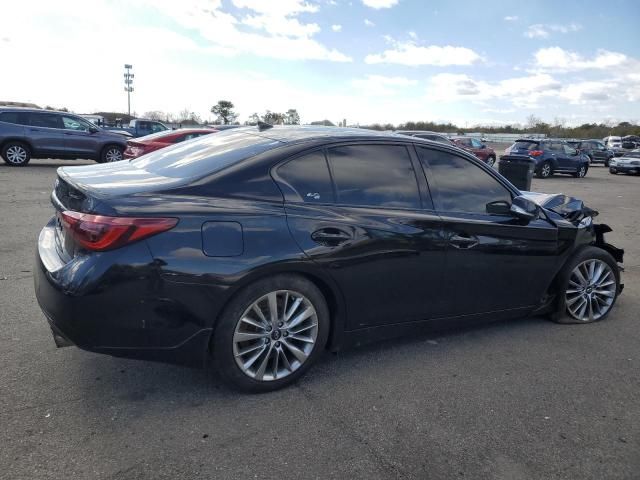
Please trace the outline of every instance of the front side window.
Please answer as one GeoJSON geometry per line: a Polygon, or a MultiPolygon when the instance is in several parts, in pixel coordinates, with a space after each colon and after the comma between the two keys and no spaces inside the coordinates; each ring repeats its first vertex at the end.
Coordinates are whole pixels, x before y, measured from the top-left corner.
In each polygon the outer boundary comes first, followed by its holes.
{"type": "Polygon", "coordinates": [[[338,203],[349,205],[394,208],[408,208],[417,209],[421,207],[417,181],[408,151],[405,146],[387,145],[352,145],[335,147],[328,150],[328,156],[335,184],[338,203]]]}
{"type": "Polygon", "coordinates": [[[91,125],[87,122],[82,121],[76,118],[64,116],[62,118],[64,128],[68,130],[83,131],[89,131],[91,125]]]}
{"type": "Polygon", "coordinates": [[[156,123],[150,123],[152,124],[148,124],[148,129],[149,127],[151,131],[155,133],[157,132],[161,132],[166,130],[166,128],[160,124],[156,123]]]}
{"type": "Polygon", "coordinates": [[[511,204],[512,198],[511,193],[492,176],[481,168],[468,160],[453,154],[421,147],[417,147],[420,159],[428,169],[429,175],[428,181],[432,192],[436,193],[434,199],[436,210],[443,212],[455,212],[477,214],[488,214],[487,205],[502,201],[511,204]]]}
{"type": "Polygon", "coordinates": [[[567,144],[563,144],[562,146],[565,154],[571,156],[575,155],[577,154],[577,150],[569,145],[567,144]]]}
{"type": "Polygon", "coordinates": [[[471,143],[473,148],[478,148],[478,149],[482,148],[482,144],[479,140],[475,139],[471,139],[471,143]]]}
{"type": "Polygon", "coordinates": [[[334,195],[327,163],[323,151],[317,151],[294,159],[279,167],[277,171],[279,178],[298,194],[299,200],[309,203],[334,203],[334,195]]]}

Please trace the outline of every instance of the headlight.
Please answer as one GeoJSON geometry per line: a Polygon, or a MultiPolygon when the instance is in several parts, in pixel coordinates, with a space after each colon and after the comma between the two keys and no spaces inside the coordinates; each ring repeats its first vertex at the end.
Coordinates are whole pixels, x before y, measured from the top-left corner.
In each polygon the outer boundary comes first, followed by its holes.
{"type": "Polygon", "coordinates": [[[612,158],[611,160],[610,158],[609,165],[611,166],[615,166],[617,165],[617,161],[616,160],[612,158]]]}

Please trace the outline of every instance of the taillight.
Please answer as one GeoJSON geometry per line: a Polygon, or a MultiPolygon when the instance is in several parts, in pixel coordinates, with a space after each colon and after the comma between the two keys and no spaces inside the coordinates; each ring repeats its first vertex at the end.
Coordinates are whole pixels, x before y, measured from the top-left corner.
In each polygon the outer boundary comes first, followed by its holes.
{"type": "Polygon", "coordinates": [[[61,220],[65,229],[72,234],[75,241],[86,249],[94,251],[103,251],[117,248],[122,246],[171,229],[177,224],[178,218],[151,218],[115,217],[89,214],[71,211],[63,211],[61,215],[61,220]]]}
{"type": "Polygon", "coordinates": [[[533,150],[529,152],[529,156],[531,156],[535,157],[540,156],[544,154],[544,151],[540,150],[533,150]]]}

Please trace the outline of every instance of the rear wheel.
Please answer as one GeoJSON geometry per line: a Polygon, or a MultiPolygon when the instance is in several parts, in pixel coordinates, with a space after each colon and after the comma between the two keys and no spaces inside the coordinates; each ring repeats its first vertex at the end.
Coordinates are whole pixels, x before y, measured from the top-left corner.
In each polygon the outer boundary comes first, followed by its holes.
{"type": "Polygon", "coordinates": [[[123,159],[123,148],[117,145],[108,145],[103,148],[99,161],[99,163],[109,163],[119,161],[123,159]]]}
{"type": "Polygon", "coordinates": [[[329,333],[329,312],[323,295],[315,285],[302,277],[291,275],[279,275],[250,284],[236,296],[225,310],[214,333],[212,348],[215,364],[224,380],[232,386],[244,391],[263,392],[279,389],[296,381],[315,361],[324,349],[329,333]]]}
{"type": "Polygon", "coordinates": [[[489,156],[486,162],[488,166],[493,167],[494,167],[496,160],[497,159],[493,156],[489,156]]]}
{"type": "Polygon", "coordinates": [[[550,162],[546,161],[541,164],[541,165],[538,170],[537,175],[540,178],[548,178],[553,175],[553,170],[550,162]]]}
{"type": "Polygon", "coordinates": [[[609,253],[597,247],[590,246],[581,250],[568,262],[560,276],[560,288],[559,292],[561,305],[559,311],[552,315],[552,319],[559,323],[590,323],[606,318],[610,312],[616,300],[620,290],[620,277],[618,265],[609,253]]]}
{"type": "Polygon", "coordinates": [[[8,165],[15,166],[24,166],[28,164],[31,158],[31,153],[29,147],[24,143],[15,141],[17,142],[9,142],[4,145],[1,153],[4,160],[8,165]]]}

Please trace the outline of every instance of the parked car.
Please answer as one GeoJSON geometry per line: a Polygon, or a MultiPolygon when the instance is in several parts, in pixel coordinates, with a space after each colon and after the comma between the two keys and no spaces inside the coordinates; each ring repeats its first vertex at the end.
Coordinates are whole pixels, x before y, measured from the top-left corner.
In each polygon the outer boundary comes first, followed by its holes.
{"type": "Polygon", "coordinates": [[[635,149],[640,148],[640,136],[634,135],[629,135],[621,138],[621,145],[623,149],[631,150],[635,149]]]}
{"type": "Polygon", "coordinates": [[[625,152],[622,146],[622,141],[621,137],[617,136],[608,136],[603,139],[605,146],[610,149],[614,151],[614,156],[617,157],[622,156],[625,152]]]}
{"type": "Polygon", "coordinates": [[[6,163],[13,166],[23,166],[28,164],[31,158],[90,159],[103,163],[121,160],[127,141],[120,135],[104,130],[76,115],[68,113],[36,109],[0,108],[0,154],[6,163]]]}
{"type": "Polygon", "coordinates": [[[589,166],[589,157],[570,146],[565,140],[545,139],[532,139],[524,138],[516,141],[509,149],[511,155],[526,155],[535,162],[535,173],[540,178],[547,178],[556,173],[570,174],[578,178],[582,178],[587,174],[589,166]]]}
{"type": "Polygon", "coordinates": [[[211,128],[193,128],[191,129],[181,129],[168,131],[164,131],[132,140],[127,140],[127,147],[124,153],[124,158],[128,159],[132,159],[159,149],[178,143],[205,135],[219,131],[211,128]]]}
{"type": "Polygon", "coordinates": [[[614,157],[614,151],[608,148],[599,140],[570,140],[566,142],[571,146],[589,157],[590,163],[602,163],[608,168],[610,159],[614,157]]]}
{"type": "Polygon", "coordinates": [[[442,134],[435,132],[415,130],[405,130],[403,131],[395,131],[394,133],[425,139],[448,145],[453,145],[453,142],[449,138],[442,134]]]}
{"type": "Polygon", "coordinates": [[[471,137],[457,137],[452,139],[455,145],[474,154],[478,158],[486,163],[490,166],[494,166],[496,159],[496,155],[494,150],[488,147],[478,139],[471,137]]]}
{"type": "Polygon", "coordinates": [[[640,174],[640,149],[638,149],[625,153],[623,156],[612,159],[609,164],[609,172],[612,174],[622,173],[633,174],[640,174]]]}
{"type": "Polygon", "coordinates": [[[123,134],[129,137],[134,137],[134,138],[146,136],[150,134],[167,131],[169,128],[161,122],[143,119],[130,120],[129,126],[120,128],[110,127],[109,131],[123,134]]]}
{"type": "Polygon", "coordinates": [[[496,171],[461,149],[412,137],[356,129],[317,127],[248,127],[209,135],[125,162],[101,166],[60,167],[51,198],[55,214],[39,234],[34,290],[59,346],[73,345],[100,353],[202,366],[211,361],[223,378],[238,388],[256,392],[280,388],[298,379],[326,348],[336,350],[366,341],[484,320],[492,321],[531,315],[549,315],[558,322],[589,323],[608,316],[621,289],[619,267],[624,252],[604,242],[609,227],[592,222],[593,211],[574,198],[518,191],[496,171]]]}

